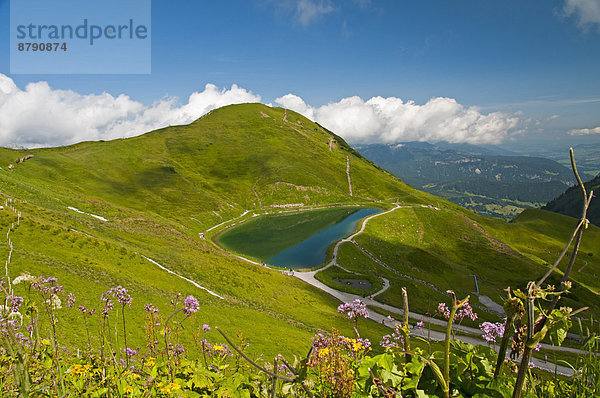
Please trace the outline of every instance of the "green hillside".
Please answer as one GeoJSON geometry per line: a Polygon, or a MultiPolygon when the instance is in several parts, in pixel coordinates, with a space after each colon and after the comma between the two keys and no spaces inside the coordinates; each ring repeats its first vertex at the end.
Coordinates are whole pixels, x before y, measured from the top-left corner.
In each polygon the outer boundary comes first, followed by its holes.
{"type": "MultiPolygon", "coordinates": [[[[378,169],[349,149],[344,141],[297,114],[287,110],[287,121],[283,121],[285,110],[257,104],[248,104],[221,108],[189,125],[166,128],[137,137],[106,142],[88,142],[66,147],[21,151],[0,148],[0,187],[4,200],[12,200],[22,219],[10,235],[14,248],[10,270],[11,279],[25,271],[37,275],[54,276],[85,305],[98,308],[100,293],[118,284],[130,288],[134,301],[132,313],[139,326],[134,333],[141,339],[145,317],[142,308],[147,301],[168,309],[170,299],[178,292],[198,295],[201,300],[201,322],[219,325],[233,334],[239,328],[265,353],[305,349],[292,343],[306,340],[319,330],[329,330],[333,326],[343,330],[350,327],[336,311],[335,300],[295,279],[228,257],[208,240],[201,239],[199,233],[241,214],[246,210],[277,209],[277,205],[313,206],[326,204],[370,202],[396,198],[417,202],[425,196],[378,169]],[[160,269],[142,256],[147,257],[221,295],[226,299],[221,300],[160,269]],[[349,193],[346,169],[347,155],[350,159],[353,197],[349,193]],[[14,161],[29,154],[34,156],[21,164],[14,161]],[[265,324],[265,330],[255,330],[254,324],[265,324]]],[[[3,232],[18,218],[7,206],[0,212],[3,232]]],[[[74,325],[83,324],[79,313],[66,311],[74,325]]],[[[82,341],[83,331],[76,327],[68,339],[82,341]]],[[[1,257],[8,256],[7,240],[0,240],[1,257]]],[[[365,334],[379,333],[377,327],[365,334]]]]}
{"type": "MultiPolygon", "coordinates": [[[[2,232],[12,227],[9,237],[14,247],[9,272],[11,279],[26,271],[36,275],[54,276],[87,307],[100,308],[99,296],[111,286],[122,285],[129,289],[135,300],[130,311],[132,342],[139,344],[144,336],[144,304],[151,302],[166,311],[175,293],[195,294],[202,305],[191,331],[204,323],[220,326],[232,336],[240,329],[256,351],[269,355],[281,353],[305,354],[312,334],[335,327],[351,335],[350,325],[336,310],[337,300],[297,279],[241,260],[217,247],[210,238],[224,227],[262,214],[347,205],[367,205],[390,209],[398,202],[402,207],[371,221],[355,242],[391,268],[384,268],[352,243],[343,243],[338,254],[345,269],[362,274],[379,288],[379,275],[389,279],[392,286],[377,299],[400,306],[400,287],[408,286],[412,308],[424,312],[447,298],[440,292],[452,288],[462,297],[473,291],[473,273],[479,277],[481,291],[498,303],[504,286],[520,287],[544,273],[553,251],[565,237],[569,218],[554,219],[546,212],[530,213],[529,223],[523,218],[512,223],[481,217],[443,199],[413,189],[358,154],[339,137],[293,111],[256,104],[245,104],[219,108],[189,125],[164,128],[137,137],[106,142],[87,142],[65,147],[30,150],[0,149],[0,186],[4,207],[0,212],[2,232]],[[159,268],[152,260],[223,297],[216,297],[159,268]],[[346,166],[349,162],[352,192],[351,196],[346,166]],[[34,156],[23,162],[14,161],[28,155],[34,156]],[[18,224],[13,207],[21,214],[18,224]]],[[[598,309],[596,275],[600,269],[599,247],[587,242],[584,251],[589,264],[576,275],[575,301],[598,309]]],[[[84,343],[83,318],[75,309],[63,311],[72,328],[63,328],[62,341],[84,343]]],[[[386,329],[381,324],[359,323],[361,334],[377,342],[386,329]]],[[[331,267],[319,278],[332,286],[342,270],[331,267]]],[[[0,256],[8,257],[7,239],[0,238],[0,256]]],[[[598,241],[598,230],[591,228],[589,242],[598,241]]],[[[180,337],[192,341],[193,332],[180,337]]]]}
{"type": "MultiPolygon", "coordinates": [[[[557,213],[566,215],[577,218],[581,216],[581,212],[583,203],[580,187],[574,186],[565,191],[564,193],[548,203],[543,208],[543,209],[557,213]]],[[[588,220],[595,225],[600,226],[600,204],[598,200],[592,200],[587,215],[588,220]]],[[[600,174],[597,177],[585,183],[586,189],[594,191],[597,198],[600,191],[600,174]]]]}

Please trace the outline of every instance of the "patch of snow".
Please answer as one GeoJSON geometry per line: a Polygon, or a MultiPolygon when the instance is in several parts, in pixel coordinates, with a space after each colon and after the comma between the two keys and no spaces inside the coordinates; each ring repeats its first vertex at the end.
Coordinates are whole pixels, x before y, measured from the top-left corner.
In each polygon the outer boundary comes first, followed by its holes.
{"type": "Polygon", "coordinates": [[[109,221],[105,218],[101,216],[96,215],[91,213],[87,213],[80,210],[74,207],[70,206],[67,207],[67,208],[78,213],[90,216],[98,219],[104,222],[105,222],[109,221]]]}

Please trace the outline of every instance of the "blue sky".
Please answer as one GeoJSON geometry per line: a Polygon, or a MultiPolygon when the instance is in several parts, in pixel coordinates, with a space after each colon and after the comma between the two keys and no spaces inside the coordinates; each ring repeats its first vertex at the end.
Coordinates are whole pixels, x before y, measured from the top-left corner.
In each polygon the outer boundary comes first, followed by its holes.
{"type": "MultiPolygon", "coordinates": [[[[479,138],[472,143],[566,139],[577,141],[597,139],[600,135],[600,101],[600,0],[449,1],[307,0],[227,0],[223,1],[153,0],[152,5],[152,74],[145,75],[11,75],[8,56],[0,56],[0,73],[12,80],[21,91],[31,82],[46,81],[52,90],[72,90],[82,96],[108,94],[115,98],[122,94],[147,108],[159,100],[172,99],[171,109],[185,104],[192,93],[203,91],[208,83],[227,90],[234,84],[259,97],[260,101],[293,108],[291,99],[276,101],[290,93],[304,101],[294,109],[329,123],[352,141],[381,141],[412,138],[434,140],[442,137],[433,133],[422,135],[398,125],[407,121],[388,112],[377,124],[365,126],[369,133],[361,134],[335,122],[342,107],[322,107],[356,95],[366,102],[373,97],[395,97],[421,106],[438,97],[451,98],[463,108],[440,114],[456,116],[475,106],[480,117],[501,113],[505,122],[496,140],[479,138]],[[387,130],[386,135],[374,132],[377,128],[387,130]],[[576,129],[580,135],[567,135],[576,129]]],[[[9,0],[0,0],[0,54],[9,54],[9,0]]],[[[450,136],[460,141],[470,134],[479,134],[473,129],[450,136]]],[[[437,122],[422,128],[443,128],[445,124],[437,122]]],[[[424,113],[425,108],[410,108],[424,113]]],[[[437,108],[426,113],[430,118],[437,108]]]]}

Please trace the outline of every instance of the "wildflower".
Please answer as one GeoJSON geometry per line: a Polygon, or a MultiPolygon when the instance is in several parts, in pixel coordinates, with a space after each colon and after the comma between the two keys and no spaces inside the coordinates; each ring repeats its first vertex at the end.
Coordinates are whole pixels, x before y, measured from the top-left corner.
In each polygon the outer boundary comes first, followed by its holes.
{"type": "Polygon", "coordinates": [[[61,309],[62,307],[62,303],[60,299],[56,294],[52,294],[49,299],[46,300],[46,303],[52,307],[54,309],[61,309]]]}
{"type": "Polygon", "coordinates": [[[500,322],[498,323],[484,322],[479,326],[483,333],[482,338],[489,343],[495,343],[497,338],[502,338],[504,334],[504,323],[500,322]]]}
{"type": "Polygon", "coordinates": [[[384,348],[389,348],[400,347],[404,346],[404,339],[402,335],[397,331],[399,330],[394,330],[394,332],[390,335],[384,335],[380,343],[380,346],[384,348]]]}
{"type": "Polygon", "coordinates": [[[169,393],[173,391],[179,390],[181,388],[178,384],[174,383],[170,383],[162,388],[161,391],[162,392],[169,393]]]}
{"type": "Polygon", "coordinates": [[[129,393],[133,391],[133,387],[129,385],[128,385],[124,388],[125,392],[127,392],[129,393]]]}
{"type": "Polygon", "coordinates": [[[439,303],[436,312],[440,315],[444,317],[445,319],[449,319],[450,317],[450,311],[447,306],[446,303],[439,303]]]}
{"type": "Polygon", "coordinates": [[[328,348],[324,348],[320,350],[319,349],[318,354],[319,358],[322,358],[330,354],[330,349],[328,348]]]}
{"type": "Polygon", "coordinates": [[[27,282],[31,284],[32,284],[37,281],[38,278],[26,273],[22,273],[22,274],[15,278],[12,284],[14,285],[19,284],[22,282],[27,282]]]}
{"type": "Polygon", "coordinates": [[[346,303],[340,305],[337,309],[339,313],[346,313],[346,317],[356,322],[359,317],[368,318],[369,316],[366,305],[360,299],[356,299],[352,302],[346,303]]]}
{"type": "Polygon", "coordinates": [[[129,295],[127,289],[124,288],[120,286],[115,287],[117,288],[113,288],[113,296],[121,305],[126,306],[124,305],[131,306],[131,302],[133,301],[132,297],[129,295]]]}
{"type": "Polygon", "coordinates": [[[136,355],[137,355],[137,351],[130,348],[126,348],[122,350],[128,357],[132,357],[136,355]]]}
{"type": "Polygon", "coordinates": [[[65,307],[70,308],[74,306],[76,298],[75,297],[72,293],[70,293],[67,295],[65,307]]]}
{"type": "Polygon", "coordinates": [[[22,297],[11,295],[10,295],[6,297],[6,305],[10,312],[14,313],[18,312],[19,309],[24,300],[22,297]]]}
{"type": "Polygon", "coordinates": [[[214,347],[213,345],[213,350],[221,352],[225,349],[224,348],[222,345],[215,345],[214,347]]]}
{"type": "MultiPolygon", "coordinates": [[[[467,317],[474,321],[478,318],[478,314],[474,312],[472,308],[469,303],[465,303],[460,309],[458,309],[454,316],[454,320],[461,320],[466,317],[467,317]]],[[[449,319],[451,311],[447,306],[446,303],[439,303],[435,313],[437,313],[446,319],[449,319]]]]}
{"type": "Polygon", "coordinates": [[[475,321],[478,317],[477,313],[475,313],[469,303],[467,302],[456,312],[455,319],[456,321],[457,319],[461,320],[466,317],[470,318],[471,320],[475,321]]]}
{"type": "Polygon", "coordinates": [[[150,303],[146,304],[145,303],[144,309],[149,313],[157,313],[159,312],[158,308],[155,307],[150,303]]]}
{"type": "Polygon", "coordinates": [[[105,302],[105,306],[102,311],[102,315],[106,318],[108,317],[109,313],[113,308],[113,301],[108,298],[107,297],[105,301],[102,297],[101,300],[102,298],[105,302]]]}
{"type": "Polygon", "coordinates": [[[197,299],[194,296],[190,295],[184,301],[184,305],[183,312],[188,316],[198,311],[199,307],[199,303],[197,299]]]}
{"type": "Polygon", "coordinates": [[[416,327],[418,328],[422,328],[424,327],[424,323],[423,321],[419,321],[418,323],[417,321],[416,327]]]}
{"type": "Polygon", "coordinates": [[[179,356],[183,355],[185,351],[184,347],[180,344],[176,343],[174,347],[173,352],[175,356],[179,356]]]}
{"type": "Polygon", "coordinates": [[[204,324],[202,327],[202,329],[206,332],[210,331],[212,329],[208,326],[210,325],[204,324]]]}

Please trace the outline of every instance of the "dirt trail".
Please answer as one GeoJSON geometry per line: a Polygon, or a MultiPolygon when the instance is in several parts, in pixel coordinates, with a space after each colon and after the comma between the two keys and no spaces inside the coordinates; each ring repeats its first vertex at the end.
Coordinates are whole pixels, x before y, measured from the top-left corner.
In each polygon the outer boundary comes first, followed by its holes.
{"type": "Polygon", "coordinates": [[[349,189],[349,193],[352,198],[353,195],[352,184],[350,172],[350,160],[348,155],[347,157],[347,166],[346,170],[348,181],[349,189]]]}

